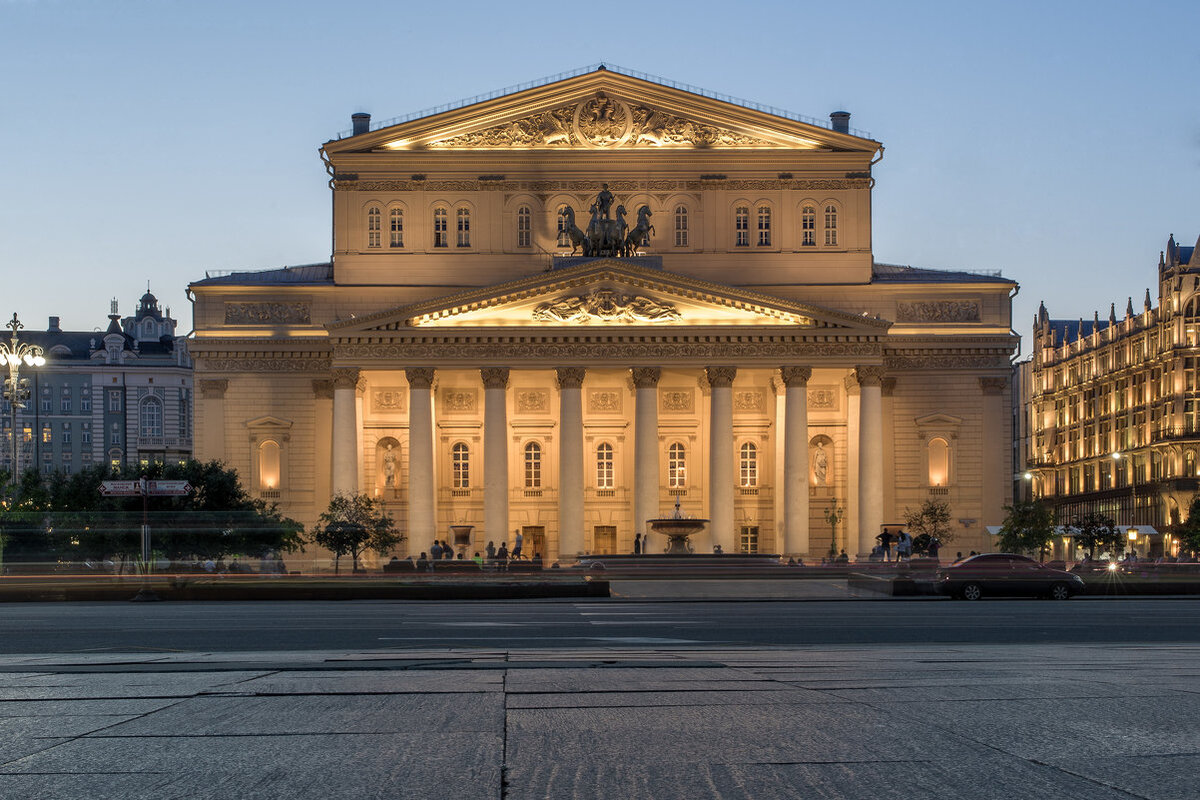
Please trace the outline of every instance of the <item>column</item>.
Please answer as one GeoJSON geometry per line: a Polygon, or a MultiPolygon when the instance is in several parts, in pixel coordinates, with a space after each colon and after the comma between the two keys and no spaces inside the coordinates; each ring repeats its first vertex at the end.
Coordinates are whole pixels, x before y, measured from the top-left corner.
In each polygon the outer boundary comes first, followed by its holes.
{"type": "Polygon", "coordinates": [[[884,367],[871,365],[856,367],[855,374],[860,387],[859,419],[859,551],[868,554],[875,543],[875,537],[881,532],[882,518],[883,437],[882,420],[881,385],[884,367]]]}
{"type": "Polygon", "coordinates": [[[411,549],[417,552],[428,549],[432,539],[438,538],[435,511],[435,479],[433,459],[433,431],[431,394],[435,371],[431,368],[412,368],[404,370],[409,386],[409,435],[407,484],[408,516],[408,536],[411,549]]]}
{"type": "MultiPolygon", "coordinates": [[[[847,397],[847,451],[845,516],[839,528],[838,536],[844,540],[844,546],[849,555],[857,552],[859,524],[860,446],[860,397],[859,386],[855,375],[852,371],[844,380],[847,397]]],[[[869,550],[861,555],[869,554],[869,550]]]]}
{"type": "MultiPolygon", "coordinates": [[[[645,536],[648,532],[645,520],[660,517],[659,488],[659,464],[657,384],[661,375],[661,369],[656,367],[636,367],[631,370],[635,389],[635,452],[634,475],[634,507],[633,530],[645,536]]],[[[654,542],[652,552],[661,552],[662,542],[654,542]]]]}
{"type": "Polygon", "coordinates": [[[560,397],[559,478],[559,538],[557,559],[568,565],[573,557],[584,552],[584,468],[582,394],[581,389],[586,369],[579,367],[560,367],[556,371],[560,397]]]}
{"type": "MultiPolygon", "coordinates": [[[[980,531],[986,532],[986,525],[997,525],[1003,522],[1006,496],[1011,492],[1010,463],[1011,454],[1006,444],[1011,441],[1011,414],[1008,409],[1009,395],[1009,385],[1006,377],[980,377],[979,382],[982,393],[983,428],[982,447],[982,479],[980,531]]],[[[1133,464],[1129,463],[1127,467],[1133,477],[1133,464]]],[[[951,451],[951,458],[958,454],[951,451]]]]}
{"type": "Polygon", "coordinates": [[[358,451],[359,435],[357,423],[356,398],[359,370],[355,368],[339,368],[332,371],[334,389],[332,437],[332,491],[336,494],[358,494],[358,451]]]}
{"type": "Polygon", "coordinates": [[[883,470],[883,513],[884,521],[902,520],[903,516],[898,513],[895,496],[895,456],[894,393],[896,385],[896,377],[886,377],[881,382],[882,420],[883,441],[889,445],[884,447],[883,470]]]}
{"type": "MultiPolygon", "coordinates": [[[[225,395],[229,383],[228,379],[203,379],[199,381],[200,397],[204,405],[204,413],[195,415],[198,447],[196,457],[202,460],[224,460],[228,458],[225,445],[225,395]]],[[[99,441],[101,453],[105,452],[108,447],[104,437],[108,434],[102,428],[94,441],[99,441]]],[[[98,404],[105,402],[105,395],[97,392],[94,396],[94,402],[98,404]]],[[[107,456],[101,461],[107,464],[107,456]]]]}
{"type": "Polygon", "coordinates": [[[778,547],[781,554],[791,553],[808,554],[810,517],[809,504],[809,472],[807,406],[807,382],[813,372],[810,367],[786,366],[781,369],[781,376],[785,386],[784,445],[784,517],[779,528],[784,533],[778,547]]]}
{"type": "Polygon", "coordinates": [[[720,546],[724,553],[736,553],[734,529],[734,497],[735,487],[733,441],[732,398],[732,384],[737,372],[736,367],[728,366],[706,367],[706,374],[710,387],[709,476],[709,508],[711,539],[713,546],[720,546]]]}
{"type": "Polygon", "coordinates": [[[324,379],[314,379],[312,383],[314,410],[314,490],[315,504],[318,511],[323,511],[332,494],[331,486],[332,444],[333,437],[332,428],[332,404],[334,389],[332,380],[324,379]]]}
{"type": "Polygon", "coordinates": [[[508,541],[508,510],[509,490],[507,442],[508,434],[506,403],[509,369],[505,367],[488,367],[480,370],[484,388],[485,417],[484,422],[484,528],[482,540],[492,540],[498,544],[508,541]]]}

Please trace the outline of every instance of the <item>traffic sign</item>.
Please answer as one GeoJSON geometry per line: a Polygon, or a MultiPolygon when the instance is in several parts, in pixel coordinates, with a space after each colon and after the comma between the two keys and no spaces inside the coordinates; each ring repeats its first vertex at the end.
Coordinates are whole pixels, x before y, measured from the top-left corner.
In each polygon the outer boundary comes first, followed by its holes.
{"type": "Polygon", "coordinates": [[[147,494],[151,496],[181,496],[186,495],[192,490],[190,484],[185,480],[146,480],[147,488],[147,494]]]}
{"type": "Polygon", "coordinates": [[[137,496],[141,494],[140,485],[142,481],[136,480],[111,480],[102,482],[100,488],[100,494],[107,496],[137,496]]]}

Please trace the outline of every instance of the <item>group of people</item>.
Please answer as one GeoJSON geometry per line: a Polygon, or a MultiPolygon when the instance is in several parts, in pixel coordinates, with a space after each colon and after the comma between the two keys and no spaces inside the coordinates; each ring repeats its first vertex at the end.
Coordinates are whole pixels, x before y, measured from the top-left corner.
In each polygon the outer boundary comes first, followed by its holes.
{"type": "MultiPolygon", "coordinates": [[[[914,552],[913,538],[904,529],[895,534],[886,530],[875,538],[880,543],[874,547],[869,558],[874,561],[892,561],[892,545],[895,541],[896,562],[911,560],[914,552]]],[[[939,559],[940,543],[937,537],[931,536],[925,548],[925,554],[930,558],[935,560],[939,559]]]]}

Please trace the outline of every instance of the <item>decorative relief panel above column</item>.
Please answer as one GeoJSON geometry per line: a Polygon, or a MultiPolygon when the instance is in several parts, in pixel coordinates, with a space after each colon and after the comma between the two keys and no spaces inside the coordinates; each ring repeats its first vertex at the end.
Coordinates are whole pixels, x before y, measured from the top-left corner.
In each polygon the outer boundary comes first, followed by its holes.
{"type": "Polygon", "coordinates": [[[957,323],[964,322],[979,322],[981,318],[980,302],[975,300],[966,300],[962,301],[931,301],[901,302],[897,303],[897,322],[907,322],[957,323]]]}
{"type": "Polygon", "coordinates": [[[611,413],[618,414],[622,412],[624,392],[616,389],[601,389],[588,391],[588,411],[595,413],[611,413]]]}
{"type": "Polygon", "coordinates": [[[542,390],[518,390],[515,394],[517,413],[547,413],[549,409],[549,392],[542,390]]]}
{"type": "Polygon", "coordinates": [[[762,391],[752,390],[736,391],[733,394],[733,406],[735,410],[744,411],[762,411],[764,408],[764,399],[762,391]]]}
{"type": "Polygon", "coordinates": [[[660,403],[660,410],[665,413],[692,413],[695,407],[694,398],[694,391],[690,389],[664,389],[659,391],[660,403]]]}
{"type": "Polygon", "coordinates": [[[302,302],[285,303],[275,302],[225,302],[225,324],[253,326],[273,324],[311,324],[311,304],[302,302]]]}
{"type": "Polygon", "coordinates": [[[836,385],[813,385],[808,388],[807,399],[807,406],[810,411],[839,411],[841,393],[836,385]]]}
{"type": "Polygon", "coordinates": [[[381,387],[371,391],[372,409],[377,412],[404,412],[407,407],[407,390],[401,387],[381,387]]]}
{"type": "Polygon", "coordinates": [[[461,413],[474,413],[477,408],[477,390],[471,389],[444,388],[438,392],[441,412],[450,414],[461,413]]]}

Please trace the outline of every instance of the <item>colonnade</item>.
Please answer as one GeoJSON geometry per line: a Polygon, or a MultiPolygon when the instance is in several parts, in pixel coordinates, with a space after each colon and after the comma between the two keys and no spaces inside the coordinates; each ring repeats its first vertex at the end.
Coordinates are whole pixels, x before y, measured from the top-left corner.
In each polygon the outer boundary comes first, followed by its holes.
{"type": "MultiPolygon", "coordinates": [[[[782,431],[784,444],[783,519],[777,521],[777,550],[782,553],[809,552],[809,473],[807,383],[813,371],[809,366],[785,365],[779,369],[785,392],[782,431]]],[[[883,367],[860,364],[853,372],[859,391],[857,406],[850,409],[852,464],[857,464],[857,511],[859,552],[870,552],[883,520],[883,429],[881,388],[883,367]]],[[[586,368],[574,366],[555,369],[559,391],[559,559],[584,553],[584,450],[582,388],[586,368]]],[[[707,493],[712,541],[726,552],[735,552],[735,466],[732,389],[738,368],[727,365],[706,367],[710,393],[709,483],[707,493]]],[[[436,527],[432,368],[409,368],[404,371],[409,385],[408,512],[407,529],[411,540],[422,542],[439,536],[436,527]]],[[[509,527],[508,428],[506,402],[510,370],[506,367],[484,367],[480,371],[484,392],[484,538],[506,540],[509,527]]],[[[659,478],[658,384],[662,369],[641,366],[630,369],[635,392],[633,510],[636,531],[644,532],[645,520],[662,515],[659,478]]],[[[356,397],[361,378],[358,369],[333,370],[332,491],[350,493],[359,491],[359,463],[356,397]]]]}

